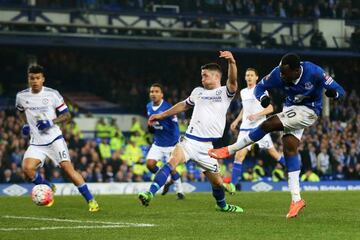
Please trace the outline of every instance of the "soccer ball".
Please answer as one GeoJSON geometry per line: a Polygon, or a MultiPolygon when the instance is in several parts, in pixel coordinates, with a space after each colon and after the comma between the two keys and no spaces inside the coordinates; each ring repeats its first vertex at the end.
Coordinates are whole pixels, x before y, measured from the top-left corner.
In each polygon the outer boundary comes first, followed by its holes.
{"type": "Polygon", "coordinates": [[[51,188],[48,185],[44,184],[40,184],[33,187],[31,195],[32,199],[32,200],[36,205],[41,206],[47,205],[53,201],[53,192],[51,188]]]}

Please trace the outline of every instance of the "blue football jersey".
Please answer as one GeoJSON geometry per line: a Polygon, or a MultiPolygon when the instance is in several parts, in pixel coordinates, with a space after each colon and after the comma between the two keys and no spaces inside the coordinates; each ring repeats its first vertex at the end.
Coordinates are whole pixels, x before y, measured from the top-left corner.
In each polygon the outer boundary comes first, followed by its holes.
{"type": "Polygon", "coordinates": [[[306,106],[314,110],[317,115],[321,114],[322,106],[323,89],[334,89],[338,94],[337,98],[345,95],[344,89],[330,76],[320,67],[310,62],[306,61],[301,63],[302,72],[300,77],[293,85],[287,85],[280,79],[280,70],[279,66],[273,69],[273,71],[262,79],[256,87],[254,93],[258,100],[267,93],[264,91],[275,88],[284,90],[287,95],[285,102],[285,106],[300,105],[306,106]]]}
{"type": "MultiPolygon", "coordinates": [[[[166,147],[173,146],[178,142],[180,134],[179,129],[177,118],[176,116],[170,116],[162,120],[158,121],[157,121],[153,124],[154,130],[155,128],[154,137],[154,144],[161,147],[166,147]]],[[[146,107],[147,107],[147,114],[149,118],[151,115],[160,113],[165,111],[172,107],[171,106],[168,102],[167,102],[163,100],[161,104],[158,106],[153,106],[153,102],[149,102],[146,107]]]]}

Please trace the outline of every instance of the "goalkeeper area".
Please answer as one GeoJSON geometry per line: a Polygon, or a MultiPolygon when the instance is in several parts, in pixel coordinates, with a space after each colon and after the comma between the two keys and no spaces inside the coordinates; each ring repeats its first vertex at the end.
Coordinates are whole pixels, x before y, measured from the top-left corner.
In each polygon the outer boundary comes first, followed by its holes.
{"type": "Polygon", "coordinates": [[[219,212],[215,210],[215,205],[209,193],[194,193],[187,195],[187,199],[183,201],[175,200],[175,196],[171,194],[156,197],[149,207],[140,206],[136,195],[125,195],[111,196],[105,195],[97,196],[98,201],[102,203],[102,210],[97,213],[89,213],[81,196],[55,197],[55,204],[51,207],[39,207],[32,203],[30,197],[0,197],[0,239],[49,239],[53,240],[74,239],[100,240],[116,239],[247,239],[360,239],[359,227],[360,223],[360,191],[328,192],[303,192],[303,197],[307,202],[307,206],[297,218],[287,220],[285,217],[289,200],[287,192],[249,193],[241,192],[233,196],[227,196],[228,202],[239,205],[244,208],[245,212],[241,214],[219,212]]]}

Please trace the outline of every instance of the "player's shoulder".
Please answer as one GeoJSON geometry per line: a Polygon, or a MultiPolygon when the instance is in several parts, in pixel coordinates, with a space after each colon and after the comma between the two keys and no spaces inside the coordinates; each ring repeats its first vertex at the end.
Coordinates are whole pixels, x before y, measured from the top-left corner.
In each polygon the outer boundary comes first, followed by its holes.
{"type": "Polygon", "coordinates": [[[27,89],[22,90],[17,93],[17,96],[25,95],[31,92],[29,87],[28,89],[27,87],[27,89]]]}
{"type": "Polygon", "coordinates": [[[198,86],[199,87],[195,87],[192,92],[198,92],[203,91],[206,89],[204,87],[198,86]]]}
{"type": "Polygon", "coordinates": [[[146,105],[147,110],[148,109],[152,107],[152,102],[148,102],[146,105]]]}
{"type": "Polygon", "coordinates": [[[22,99],[26,99],[30,97],[31,89],[29,88],[22,90],[17,93],[16,96],[16,101],[22,101],[22,99]]]}
{"type": "Polygon", "coordinates": [[[317,72],[318,71],[322,70],[322,68],[318,65],[309,61],[305,61],[300,64],[303,66],[303,67],[305,71],[317,72]]]}
{"type": "Polygon", "coordinates": [[[44,88],[44,92],[49,93],[56,96],[60,98],[62,98],[58,90],[48,87],[42,87],[44,88]]]}
{"type": "Polygon", "coordinates": [[[172,106],[170,103],[165,100],[163,100],[161,107],[166,108],[168,108],[172,106]]]}

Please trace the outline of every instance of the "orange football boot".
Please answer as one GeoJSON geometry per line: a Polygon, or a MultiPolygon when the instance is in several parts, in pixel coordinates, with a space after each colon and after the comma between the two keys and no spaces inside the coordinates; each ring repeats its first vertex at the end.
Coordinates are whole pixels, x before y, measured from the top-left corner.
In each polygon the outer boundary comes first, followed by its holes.
{"type": "Polygon", "coordinates": [[[223,148],[216,149],[212,149],[208,150],[208,155],[213,158],[218,159],[222,159],[230,157],[232,155],[229,152],[229,151],[228,147],[221,147],[223,148]]]}
{"type": "Polygon", "coordinates": [[[300,201],[296,202],[292,201],[290,206],[288,214],[286,216],[287,219],[293,218],[297,216],[301,209],[303,209],[306,205],[305,201],[302,198],[300,201]]]}

